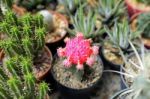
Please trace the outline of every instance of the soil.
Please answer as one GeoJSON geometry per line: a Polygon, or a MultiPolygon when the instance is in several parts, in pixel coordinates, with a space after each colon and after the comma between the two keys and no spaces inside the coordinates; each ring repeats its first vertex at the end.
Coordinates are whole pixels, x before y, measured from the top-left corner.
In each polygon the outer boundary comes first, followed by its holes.
{"type": "MultiPolygon", "coordinates": [[[[54,77],[58,82],[67,87],[75,89],[82,89],[87,88],[91,86],[98,81],[101,77],[103,69],[103,65],[102,65],[101,61],[94,62],[96,63],[90,68],[90,69],[94,70],[89,74],[83,77],[84,79],[85,80],[81,80],[77,79],[77,76],[70,71],[65,69],[65,68],[62,64],[63,59],[57,59],[52,69],[52,72],[54,77]]],[[[97,58],[98,60],[98,57],[97,58]]]]}
{"type": "Polygon", "coordinates": [[[43,78],[43,75],[44,77],[49,70],[50,70],[52,62],[52,56],[51,51],[50,53],[48,48],[45,48],[45,51],[44,51],[38,55],[38,59],[37,57],[36,60],[34,62],[33,73],[34,73],[36,78],[39,80],[43,78]]]}
{"type": "Polygon", "coordinates": [[[53,13],[53,17],[54,29],[50,32],[47,34],[45,40],[46,38],[46,43],[52,43],[57,41],[63,38],[66,34],[67,33],[66,28],[68,27],[68,23],[65,17],[59,14],[54,12],[49,12],[52,13],[53,13]]]}
{"type": "Polygon", "coordinates": [[[121,65],[124,63],[123,58],[122,58],[120,54],[119,56],[119,49],[112,47],[113,46],[109,44],[105,44],[107,45],[104,45],[103,52],[105,58],[109,61],[114,64],[121,65]]]}

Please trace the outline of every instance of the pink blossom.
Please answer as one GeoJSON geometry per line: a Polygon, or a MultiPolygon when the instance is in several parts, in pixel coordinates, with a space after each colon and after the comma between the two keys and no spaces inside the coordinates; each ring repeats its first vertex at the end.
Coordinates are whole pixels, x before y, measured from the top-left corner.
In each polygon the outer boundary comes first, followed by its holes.
{"type": "Polygon", "coordinates": [[[91,44],[92,43],[90,39],[86,39],[84,38],[82,33],[79,32],[75,38],[70,39],[66,40],[66,47],[64,48],[59,48],[57,51],[59,57],[64,57],[67,59],[64,61],[64,65],[67,67],[70,67],[70,65],[77,65],[77,67],[76,68],[81,70],[82,69],[84,68],[83,64],[85,64],[85,63],[90,66],[92,66],[94,63],[95,62],[93,58],[92,57],[97,55],[99,50],[99,47],[95,46],[92,47],[91,44]]]}
{"type": "Polygon", "coordinates": [[[77,67],[75,67],[79,70],[83,70],[83,64],[77,64],[77,67]]]}
{"type": "Polygon", "coordinates": [[[92,66],[93,65],[95,61],[95,57],[89,57],[86,62],[86,64],[90,66],[91,68],[92,66]]]}
{"type": "Polygon", "coordinates": [[[57,51],[59,57],[61,57],[65,56],[65,50],[62,48],[58,48],[57,51]]]}
{"type": "Polygon", "coordinates": [[[66,59],[66,60],[63,61],[63,65],[67,68],[70,68],[71,66],[71,62],[70,61],[66,59]]]}
{"type": "Polygon", "coordinates": [[[96,56],[99,52],[99,47],[97,46],[93,46],[92,48],[94,56],[95,54],[96,56]]]}

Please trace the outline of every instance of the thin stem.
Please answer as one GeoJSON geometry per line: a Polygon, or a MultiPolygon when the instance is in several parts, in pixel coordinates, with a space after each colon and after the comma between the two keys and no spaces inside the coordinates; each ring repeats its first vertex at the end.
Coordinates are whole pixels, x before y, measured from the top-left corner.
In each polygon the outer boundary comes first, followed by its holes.
{"type": "Polygon", "coordinates": [[[130,74],[124,73],[118,71],[110,70],[105,70],[102,72],[112,72],[120,74],[133,78],[136,78],[134,76],[130,74]]]}

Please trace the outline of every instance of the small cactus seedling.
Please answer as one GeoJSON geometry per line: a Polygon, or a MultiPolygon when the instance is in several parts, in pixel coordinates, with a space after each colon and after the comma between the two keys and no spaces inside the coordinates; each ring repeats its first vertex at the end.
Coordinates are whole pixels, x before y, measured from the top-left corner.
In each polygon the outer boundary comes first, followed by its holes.
{"type": "Polygon", "coordinates": [[[76,68],[79,70],[83,70],[84,68],[84,66],[85,62],[88,66],[92,67],[93,63],[94,65],[95,60],[95,56],[98,55],[98,51],[99,47],[97,46],[92,46],[91,48],[91,40],[84,39],[83,35],[81,34],[83,33],[79,33],[78,35],[77,33],[77,37],[70,39],[69,38],[66,42],[66,47],[64,48],[60,48],[56,51],[58,51],[58,56],[60,57],[64,57],[66,58],[63,63],[66,68],[69,68],[73,66],[74,65],[76,65],[76,68]]]}

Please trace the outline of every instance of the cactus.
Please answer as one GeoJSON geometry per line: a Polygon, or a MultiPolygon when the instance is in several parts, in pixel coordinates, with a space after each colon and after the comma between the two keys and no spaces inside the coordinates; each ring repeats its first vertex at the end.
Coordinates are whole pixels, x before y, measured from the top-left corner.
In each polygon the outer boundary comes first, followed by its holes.
{"type": "Polygon", "coordinates": [[[126,62],[125,64],[129,66],[130,68],[131,66],[130,70],[127,70],[125,67],[124,70],[123,75],[127,77],[127,78],[131,78],[132,79],[131,84],[129,87],[129,88],[122,90],[118,92],[113,96],[112,97],[111,99],[118,99],[118,97],[123,97],[125,99],[149,99],[150,95],[149,96],[150,89],[149,85],[150,83],[149,72],[150,66],[149,61],[150,53],[146,53],[146,51],[144,49],[144,45],[141,45],[141,53],[138,53],[138,51],[135,47],[131,42],[130,40],[129,42],[132,48],[134,53],[132,57],[133,57],[138,60],[135,61],[134,59],[134,61],[129,58],[127,60],[125,57],[125,62],[126,62]],[[134,73],[132,69],[134,68],[134,73]],[[131,71],[133,72],[130,72],[131,71]]]}
{"type": "Polygon", "coordinates": [[[8,54],[12,56],[12,54],[20,54],[29,56],[34,58],[34,56],[35,58],[42,49],[43,51],[44,45],[46,32],[43,21],[43,16],[39,15],[32,16],[29,14],[24,15],[23,17],[17,18],[15,14],[11,11],[9,11],[5,13],[7,14],[5,15],[4,16],[4,20],[1,22],[0,23],[1,29],[0,27],[0,32],[5,33],[9,37],[7,38],[11,38],[11,40],[5,41],[5,40],[0,43],[1,47],[5,49],[7,53],[8,54]],[[7,46],[4,45],[7,44],[7,46]]]}
{"type": "Polygon", "coordinates": [[[82,32],[85,38],[95,38],[97,36],[102,35],[103,32],[101,28],[94,29],[96,28],[96,19],[97,19],[96,15],[93,11],[89,10],[89,12],[86,16],[83,9],[85,7],[80,6],[75,15],[76,16],[72,16],[72,20],[74,28],[74,30],[69,30],[69,34],[70,33],[74,35],[76,35],[77,32],[75,31],[82,32]]]}
{"type": "Polygon", "coordinates": [[[46,95],[48,90],[49,90],[48,85],[44,82],[40,83],[39,86],[36,86],[36,80],[32,72],[32,59],[28,57],[18,56],[16,56],[9,59],[5,62],[6,66],[6,68],[5,69],[2,65],[0,68],[0,98],[3,99],[7,98],[8,99],[44,99],[46,95]],[[16,74],[19,72],[21,72],[21,74],[16,74]],[[10,66],[7,66],[8,65],[10,66]]]}
{"type": "Polygon", "coordinates": [[[84,39],[83,35],[81,34],[83,33],[79,33],[78,35],[77,33],[77,37],[70,39],[69,38],[66,42],[66,47],[64,48],[59,48],[57,51],[59,57],[64,57],[68,59],[65,59],[63,63],[66,68],[69,68],[73,66],[74,65],[76,65],[76,68],[79,70],[85,69],[84,68],[83,66],[85,62],[88,66],[92,66],[94,64],[95,60],[94,56],[95,57],[98,53],[98,49],[100,49],[96,46],[91,47],[91,41],[89,40],[84,39]]]}

